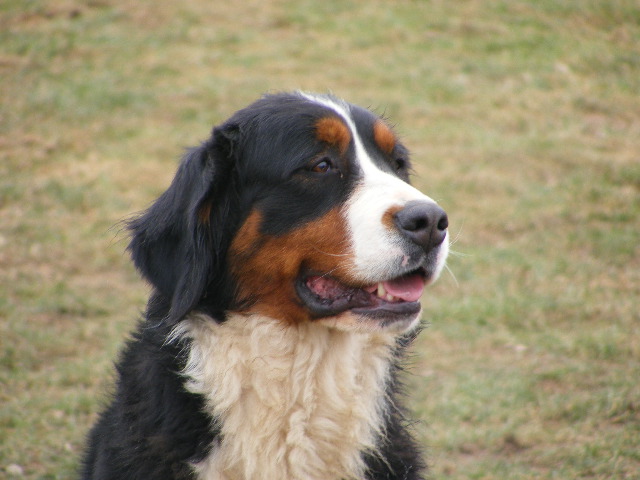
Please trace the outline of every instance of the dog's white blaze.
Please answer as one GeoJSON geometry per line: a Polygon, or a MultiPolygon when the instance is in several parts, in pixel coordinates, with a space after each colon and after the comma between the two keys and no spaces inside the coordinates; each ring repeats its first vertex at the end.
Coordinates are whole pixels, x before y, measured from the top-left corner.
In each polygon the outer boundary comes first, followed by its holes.
{"type": "MultiPolygon", "coordinates": [[[[406,260],[402,247],[402,241],[399,232],[384,225],[382,220],[385,213],[394,207],[401,207],[410,201],[420,200],[436,203],[435,201],[399,178],[378,168],[367,153],[346,105],[328,97],[303,94],[308,99],[333,110],[344,120],[351,132],[354,143],[357,162],[362,172],[362,178],[356,187],[345,207],[345,214],[349,227],[353,253],[353,275],[364,281],[375,281],[386,276],[406,260]]],[[[431,281],[435,280],[444,267],[448,251],[448,237],[439,248],[435,273],[431,281]]]]}
{"type": "Polygon", "coordinates": [[[402,239],[398,231],[383,224],[382,217],[390,208],[403,206],[408,202],[414,200],[432,201],[428,197],[399,179],[378,169],[365,153],[358,156],[363,173],[363,180],[356,188],[345,207],[346,216],[348,221],[354,254],[355,275],[359,278],[375,281],[402,264],[404,253],[402,246],[402,239]]]}
{"type": "Polygon", "coordinates": [[[205,316],[194,316],[184,321],[174,330],[173,339],[186,338],[192,340],[185,372],[187,389],[205,397],[208,411],[221,431],[221,443],[214,445],[208,458],[193,467],[199,480],[293,480],[362,479],[365,469],[361,451],[374,451],[384,413],[385,384],[388,378],[395,336],[389,332],[363,333],[346,332],[310,323],[285,328],[278,320],[252,315],[233,314],[222,325],[205,316]]]}

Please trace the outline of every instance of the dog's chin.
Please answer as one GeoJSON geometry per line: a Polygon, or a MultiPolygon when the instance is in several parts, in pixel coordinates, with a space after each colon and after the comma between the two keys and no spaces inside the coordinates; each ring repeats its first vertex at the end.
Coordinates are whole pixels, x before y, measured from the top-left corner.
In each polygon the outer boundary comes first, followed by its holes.
{"type": "Polygon", "coordinates": [[[417,327],[420,321],[421,311],[420,305],[418,304],[417,312],[412,315],[408,313],[401,315],[396,312],[379,312],[374,315],[359,313],[355,311],[348,311],[333,317],[325,317],[315,320],[314,323],[326,326],[326,327],[343,331],[369,333],[379,332],[394,335],[400,335],[411,331],[417,327]]]}

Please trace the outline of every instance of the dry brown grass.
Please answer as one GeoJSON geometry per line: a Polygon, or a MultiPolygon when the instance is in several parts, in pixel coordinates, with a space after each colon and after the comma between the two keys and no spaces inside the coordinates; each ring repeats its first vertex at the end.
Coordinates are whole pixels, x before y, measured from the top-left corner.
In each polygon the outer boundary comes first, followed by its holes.
{"type": "Polygon", "coordinates": [[[148,294],[124,255],[126,241],[117,224],[129,214],[142,209],[168,185],[182,148],[205,139],[211,126],[266,91],[300,89],[329,91],[389,115],[414,153],[418,185],[446,207],[457,239],[450,267],[457,280],[447,275],[425,296],[426,318],[431,325],[418,342],[412,382],[412,405],[424,423],[417,428],[429,451],[434,479],[637,478],[640,467],[640,249],[640,9],[634,0],[590,1],[447,2],[255,1],[215,6],[210,2],[121,2],[117,0],[8,2],[0,7],[0,420],[0,475],[45,479],[73,477],[85,434],[109,385],[111,362],[148,294]]]}

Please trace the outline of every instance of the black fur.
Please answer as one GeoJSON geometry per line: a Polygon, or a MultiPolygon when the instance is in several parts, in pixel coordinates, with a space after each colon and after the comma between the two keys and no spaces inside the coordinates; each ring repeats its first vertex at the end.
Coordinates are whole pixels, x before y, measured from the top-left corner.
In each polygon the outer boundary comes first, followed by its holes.
{"type": "MultiPolygon", "coordinates": [[[[90,433],[81,476],[85,480],[178,480],[195,478],[190,465],[203,459],[220,439],[214,420],[204,413],[204,398],[186,391],[180,372],[184,366],[189,345],[167,341],[173,327],[190,312],[197,310],[223,322],[224,312],[234,308],[235,285],[228,272],[226,254],[234,235],[252,207],[262,212],[262,230],[272,235],[282,234],[311,219],[318,217],[345,199],[359,172],[347,172],[346,178],[325,177],[321,184],[314,182],[307,168],[309,160],[322,155],[336,155],[309,135],[314,122],[328,112],[326,108],[305,100],[298,95],[280,94],[265,97],[232,117],[214,130],[210,139],[186,154],[170,187],[144,214],[129,223],[132,238],[129,248],[135,265],[154,288],[145,316],[117,363],[117,381],[113,398],[90,433]]],[[[419,450],[407,430],[401,408],[391,404],[385,425],[386,439],[381,447],[384,459],[365,454],[369,480],[420,480],[423,467],[419,450]]],[[[388,386],[391,399],[399,389],[395,372],[388,386]]],[[[358,117],[371,124],[373,116],[358,110],[358,117]]]]}
{"type": "Polygon", "coordinates": [[[201,397],[188,393],[183,387],[183,379],[178,375],[183,362],[183,345],[164,345],[170,328],[162,322],[166,309],[162,308],[159,316],[154,316],[152,311],[156,306],[151,301],[149,320],[141,326],[126,347],[117,365],[118,381],[114,399],[90,434],[82,479],[193,479],[190,462],[202,460],[208,452],[217,433],[212,426],[211,419],[203,413],[203,401],[201,397]]]}
{"type": "Polygon", "coordinates": [[[205,302],[207,311],[215,314],[221,312],[228,306],[231,294],[225,287],[228,283],[226,276],[224,252],[230,239],[230,233],[236,214],[237,200],[231,190],[231,177],[234,164],[232,153],[233,126],[226,126],[214,130],[212,137],[209,141],[189,151],[183,160],[170,187],[152,206],[145,214],[129,223],[132,239],[129,248],[135,265],[154,287],[159,297],[168,301],[169,309],[164,318],[167,323],[174,324],[203,300],[202,295],[215,289],[218,295],[215,301],[205,302]],[[215,205],[205,223],[200,217],[207,212],[209,205],[215,205]]]}

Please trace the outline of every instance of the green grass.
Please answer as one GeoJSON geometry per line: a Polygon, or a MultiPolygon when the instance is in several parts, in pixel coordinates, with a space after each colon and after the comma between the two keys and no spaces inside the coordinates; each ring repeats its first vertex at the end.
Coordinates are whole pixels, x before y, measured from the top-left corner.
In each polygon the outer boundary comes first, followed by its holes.
{"type": "Polygon", "coordinates": [[[206,138],[211,127],[264,92],[295,89],[330,92],[389,115],[413,153],[417,185],[447,208],[455,243],[447,272],[425,297],[425,319],[430,325],[418,340],[413,366],[411,405],[421,421],[416,428],[428,451],[434,479],[631,479],[640,476],[640,10],[635,0],[425,1],[251,1],[215,7],[211,2],[9,1],[0,5],[0,383],[0,478],[59,479],[73,478],[86,433],[113,378],[110,364],[144,304],[148,291],[129,263],[118,224],[125,216],[145,208],[169,183],[182,149],[206,138]]]}

